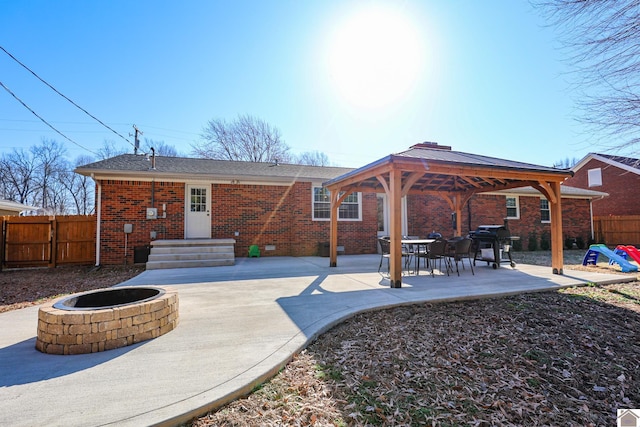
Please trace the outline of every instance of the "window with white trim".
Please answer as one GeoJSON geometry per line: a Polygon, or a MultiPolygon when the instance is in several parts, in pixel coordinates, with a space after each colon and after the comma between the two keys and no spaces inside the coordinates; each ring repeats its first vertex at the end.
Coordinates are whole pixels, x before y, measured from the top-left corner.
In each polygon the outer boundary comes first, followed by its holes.
{"type": "Polygon", "coordinates": [[[506,219],[519,219],[519,200],[517,196],[506,196],[506,219]]]}
{"type": "MultiPolygon", "coordinates": [[[[313,199],[312,204],[313,220],[326,220],[330,219],[330,211],[331,205],[330,200],[330,193],[328,189],[323,187],[313,187],[313,199]]],[[[347,220],[356,221],[361,220],[361,193],[351,193],[343,200],[338,210],[338,220],[347,220]]]]}
{"type": "Polygon", "coordinates": [[[594,169],[590,169],[587,171],[588,175],[588,187],[591,187],[602,186],[602,173],[601,168],[596,168],[594,169]]]}
{"type": "Polygon", "coordinates": [[[546,198],[541,198],[540,201],[540,206],[541,222],[546,223],[550,222],[550,209],[549,202],[546,198]]]}

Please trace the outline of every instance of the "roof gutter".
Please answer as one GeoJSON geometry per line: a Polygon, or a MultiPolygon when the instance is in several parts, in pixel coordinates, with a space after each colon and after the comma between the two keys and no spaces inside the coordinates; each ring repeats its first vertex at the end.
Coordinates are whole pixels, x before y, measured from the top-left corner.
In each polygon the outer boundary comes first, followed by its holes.
{"type": "Polygon", "coordinates": [[[256,175],[222,175],[187,173],[170,173],[154,171],[133,171],[111,170],[89,171],[85,169],[78,169],[74,172],[87,176],[91,176],[95,179],[112,180],[134,180],[144,182],[158,181],[171,182],[182,182],[191,181],[208,182],[220,184],[274,185],[291,185],[297,182],[317,182],[325,179],[321,177],[293,176],[272,176],[267,178],[256,175]]]}

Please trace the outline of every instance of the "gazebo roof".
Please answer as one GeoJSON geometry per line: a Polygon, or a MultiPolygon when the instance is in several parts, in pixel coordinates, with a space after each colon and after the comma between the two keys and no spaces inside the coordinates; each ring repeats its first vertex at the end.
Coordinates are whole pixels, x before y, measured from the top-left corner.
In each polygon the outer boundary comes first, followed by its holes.
{"type": "MultiPolygon", "coordinates": [[[[401,198],[408,194],[430,194],[439,195],[448,202],[456,216],[460,219],[462,207],[474,194],[530,186],[536,189],[546,197],[550,204],[552,253],[552,271],[557,274],[563,273],[562,243],[561,183],[574,174],[571,170],[553,168],[474,154],[454,151],[449,147],[431,143],[413,145],[409,150],[396,154],[392,154],[377,161],[322,183],[331,191],[330,266],[337,266],[338,208],[346,196],[353,192],[368,192],[385,193],[389,201],[390,223],[390,287],[400,287],[402,282],[401,253],[401,198]]],[[[456,235],[461,235],[461,222],[457,221],[456,235]]]]}
{"type": "Polygon", "coordinates": [[[402,171],[402,184],[412,182],[403,193],[472,193],[492,191],[538,184],[541,180],[548,181],[561,182],[574,174],[570,170],[548,167],[468,153],[452,151],[450,147],[431,143],[416,144],[404,152],[392,154],[367,165],[325,182],[326,187],[348,188],[353,191],[374,192],[385,192],[384,186],[379,177],[393,169],[402,171]]]}

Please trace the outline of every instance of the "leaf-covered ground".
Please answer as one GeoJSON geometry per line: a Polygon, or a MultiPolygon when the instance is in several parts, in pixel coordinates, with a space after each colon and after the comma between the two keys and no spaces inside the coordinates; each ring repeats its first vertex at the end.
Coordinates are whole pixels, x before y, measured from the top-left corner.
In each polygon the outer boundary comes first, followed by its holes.
{"type": "MultiPolygon", "coordinates": [[[[640,407],[640,282],[627,284],[573,288],[557,292],[525,294],[506,298],[401,307],[357,315],[326,333],[299,354],[275,377],[248,396],[191,422],[192,426],[316,425],[321,426],[373,425],[390,426],[594,426],[615,425],[616,409],[640,407]]],[[[550,255],[543,253],[519,253],[516,261],[550,265],[550,255]]],[[[564,262],[580,263],[583,251],[573,253],[575,259],[564,262]]],[[[612,271],[616,269],[604,263],[592,268],[612,271]]]]}
{"type": "Polygon", "coordinates": [[[52,269],[45,268],[39,269],[22,269],[4,270],[0,272],[0,313],[39,304],[62,295],[109,287],[130,279],[144,270],[144,266],[140,265],[133,266],[114,266],[102,268],[97,268],[89,266],[71,266],[52,269]]]}

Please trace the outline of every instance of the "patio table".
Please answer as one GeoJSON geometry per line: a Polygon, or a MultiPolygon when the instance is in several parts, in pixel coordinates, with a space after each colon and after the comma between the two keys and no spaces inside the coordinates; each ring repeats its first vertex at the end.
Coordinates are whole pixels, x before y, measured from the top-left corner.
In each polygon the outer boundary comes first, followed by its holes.
{"type": "Polygon", "coordinates": [[[428,248],[429,244],[435,241],[435,239],[401,239],[401,244],[412,247],[415,259],[414,266],[414,272],[417,276],[419,274],[419,270],[420,252],[421,247],[424,247],[424,251],[423,254],[428,254],[428,248]]]}

